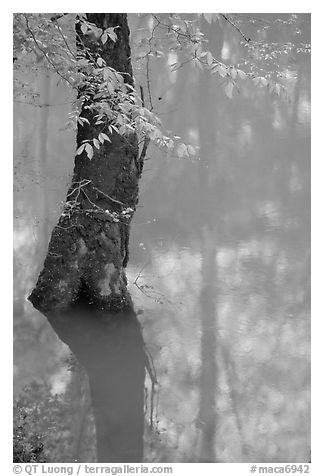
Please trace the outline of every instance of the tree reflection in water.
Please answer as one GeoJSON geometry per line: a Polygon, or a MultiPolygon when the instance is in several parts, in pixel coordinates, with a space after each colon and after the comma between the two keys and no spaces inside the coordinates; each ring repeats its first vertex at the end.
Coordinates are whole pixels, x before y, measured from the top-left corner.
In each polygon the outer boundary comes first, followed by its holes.
{"type": "Polygon", "coordinates": [[[97,462],[138,462],[143,460],[144,405],[144,385],[146,358],[140,324],[132,307],[126,308],[122,311],[112,314],[95,310],[85,302],[80,302],[76,307],[65,313],[47,316],[53,328],[61,340],[67,344],[78,360],[86,370],[88,375],[97,436],[97,462]]]}

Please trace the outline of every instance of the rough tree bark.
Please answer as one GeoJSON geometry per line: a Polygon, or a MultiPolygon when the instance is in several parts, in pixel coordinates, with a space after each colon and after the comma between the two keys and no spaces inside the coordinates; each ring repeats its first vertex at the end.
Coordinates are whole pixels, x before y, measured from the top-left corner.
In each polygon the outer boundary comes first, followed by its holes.
{"type": "MultiPolygon", "coordinates": [[[[66,205],[52,233],[47,255],[36,285],[29,298],[35,308],[44,313],[67,309],[82,296],[87,296],[88,302],[100,309],[113,310],[121,309],[130,302],[124,269],[127,265],[129,228],[132,216],[115,221],[110,215],[114,212],[118,214],[128,208],[135,209],[138,199],[138,184],[143,164],[139,162],[139,150],[136,134],[130,135],[126,139],[115,132],[109,134],[106,125],[95,125],[94,113],[86,107],[90,104],[85,101],[81,114],[91,124],[78,125],[77,146],[81,145],[83,140],[96,138],[102,131],[110,137],[111,142],[105,141],[98,150],[94,147],[94,154],[91,161],[85,153],[76,157],[72,183],[67,195],[66,205]]],[[[119,26],[116,30],[117,39],[114,43],[110,38],[104,45],[93,36],[82,34],[80,24],[76,23],[77,46],[90,54],[92,58],[102,57],[109,66],[122,73],[126,84],[134,85],[130,58],[129,33],[126,14],[111,13],[87,14],[88,21],[103,29],[119,26]]]]}

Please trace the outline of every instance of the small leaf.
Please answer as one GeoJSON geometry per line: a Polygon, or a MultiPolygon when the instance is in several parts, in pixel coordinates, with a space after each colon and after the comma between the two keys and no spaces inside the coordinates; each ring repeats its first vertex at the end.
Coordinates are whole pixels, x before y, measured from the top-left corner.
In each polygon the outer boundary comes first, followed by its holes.
{"type": "Polygon", "coordinates": [[[240,78],[240,79],[245,80],[247,76],[245,72],[241,70],[238,69],[237,71],[238,75],[240,78]]]}
{"type": "Polygon", "coordinates": [[[99,149],[100,148],[100,144],[98,140],[97,139],[93,139],[93,142],[96,148],[99,149]]]}
{"type": "Polygon", "coordinates": [[[232,79],[236,79],[236,78],[238,74],[237,70],[235,68],[231,68],[230,70],[230,74],[232,78],[232,79]]]}
{"type": "Polygon", "coordinates": [[[114,84],[112,82],[108,82],[107,84],[107,88],[110,94],[114,94],[115,90],[114,84]]]}
{"type": "Polygon", "coordinates": [[[106,43],[108,38],[108,34],[106,32],[102,35],[101,40],[103,45],[106,43]]]}
{"type": "Polygon", "coordinates": [[[196,154],[196,150],[195,149],[192,145],[188,145],[187,148],[188,152],[190,153],[188,154],[194,155],[196,154]]]}
{"type": "Polygon", "coordinates": [[[83,144],[77,149],[76,154],[76,155],[80,155],[83,151],[86,145],[87,144],[83,144]]]}
{"type": "Polygon", "coordinates": [[[109,68],[107,66],[105,69],[104,67],[103,74],[103,78],[106,82],[111,76],[111,72],[109,68]]]}
{"type": "Polygon", "coordinates": [[[104,64],[104,60],[100,57],[98,58],[97,59],[97,63],[99,67],[102,67],[104,64]]]}
{"type": "Polygon", "coordinates": [[[213,57],[211,53],[211,52],[208,51],[206,57],[207,63],[210,67],[213,63],[213,57]]]}
{"type": "Polygon", "coordinates": [[[108,34],[110,38],[113,42],[116,42],[117,38],[117,34],[114,32],[114,28],[113,27],[109,27],[111,28],[108,28],[108,34]]]}
{"type": "Polygon", "coordinates": [[[89,159],[91,160],[93,156],[93,147],[89,144],[87,144],[89,143],[85,144],[85,149],[89,159]]]}
{"type": "Polygon", "coordinates": [[[167,143],[167,147],[170,151],[171,150],[174,148],[174,143],[172,139],[169,139],[171,140],[167,143]]]}
{"type": "Polygon", "coordinates": [[[105,133],[101,133],[100,135],[103,139],[108,141],[111,142],[109,138],[105,133]]]}
{"type": "Polygon", "coordinates": [[[189,156],[188,155],[187,146],[185,144],[181,143],[177,146],[177,154],[179,158],[181,158],[185,155],[189,156]]]}
{"type": "Polygon", "coordinates": [[[90,29],[94,36],[98,39],[99,39],[102,33],[102,29],[97,27],[93,24],[88,24],[88,29],[90,29]]]}
{"type": "Polygon", "coordinates": [[[88,26],[84,23],[82,23],[81,28],[82,33],[85,34],[86,34],[87,30],[88,30],[88,26]]]}
{"type": "Polygon", "coordinates": [[[88,119],[81,116],[78,117],[78,121],[82,126],[83,122],[85,122],[90,125],[90,123],[88,119]]]}
{"type": "Polygon", "coordinates": [[[122,75],[116,72],[115,75],[116,78],[118,82],[123,83],[124,83],[124,79],[122,75]]]}
{"type": "Polygon", "coordinates": [[[221,77],[225,77],[227,74],[227,68],[223,65],[218,65],[216,69],[216,70],[221,77]]]}
{"type": "Polygon", "coordinates": [[[229,97],[231,100],[233,96],[233,92],[234,84],[232,82],[229,82],[225,88],[225,92],[228,98],[229,97]]]}
{"type": "Polygon", "coordinates": [[[117,124],[124,125],[124,121],[122,115],[118,113],[117,116],[116,120],[117,124]]]}

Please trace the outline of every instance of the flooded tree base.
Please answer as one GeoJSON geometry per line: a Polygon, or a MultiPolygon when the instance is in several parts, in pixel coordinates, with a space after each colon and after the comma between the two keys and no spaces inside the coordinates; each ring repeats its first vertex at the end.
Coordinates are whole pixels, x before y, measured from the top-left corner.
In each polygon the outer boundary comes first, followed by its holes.
{"type": "Polygon", "coordinates": [[[118,310],[129,303],[129,296],[127,290],[127,281],[124,268],[127,246],[127,236],[124,224],[118,223],[113,223],[98,214],[93,217],[86,214],[76,214],[70,218],[61,217],[53,232],[44,266],[35,288],[29,298],[35,308],[44,313],[57,310],[66,310],[78,301],[81,296],[83,301],[86,295],[89,303],[102,310],[118,310]]]}

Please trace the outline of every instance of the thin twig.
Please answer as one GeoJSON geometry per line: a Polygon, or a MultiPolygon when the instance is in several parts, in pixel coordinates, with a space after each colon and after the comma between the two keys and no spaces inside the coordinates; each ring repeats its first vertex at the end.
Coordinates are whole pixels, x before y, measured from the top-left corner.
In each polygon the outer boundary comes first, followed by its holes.
{"type": "MultiPolygon", "coordinates": [[[[148,135],[145,135],[144,139],[143,146],[141,153],[137,161],[136,160],[136,165],[138,169],[139,173],[141,173],[143,168],[144,159],[146,154],[149,143],[150,143],[150,139],[148,135]]],[[[143,86],[140,86],[141,101],[143,109],[145,107],[143,86]]],[[[149,87],[149,81],[148,72],[147,70],[147,74],[148,88],[151,107],[151,112],[153,108],[152,102],[151,95],[149,87]]]]}
{"type": "Polygon", "coordinates": [[[195,44],[199,44],[200,41],[196,39],[193,39],[189,33],[186,34],[186,33],[181,32],[181,30],[178,30],[169,25],[162,23],[156,15],[152,14],[153,18],[158,22],[158,25],[161,25],[168,29],[170,31],[172,31],[177,34],[177,37],[181,36],[187,39],[193,43],[195,44]]]}
{"type": "Polygon", "coordinates": [[[150,106],[150,111],[154,110],[153,109],[152,97],[151,92],[150,84],[149,71],[149,55],[147,55],[146,60],[147,58],[146,65],[146,74],[147,86],[149,98],[150,106]]]}
{"type": "Polygon", "coordinates": [[[77,58],[70,48],[64,35],[62,31],[60,26],[59,25],[55,19],[54,22],[64,42],[68,50],[75,60],[77,61],[77,58]]]}
{"type": "Polygon", "coordinates": [[[55,228],[59,228],[64,230],[73,228],[74,227],[80,227],[84,228],[85,227],[81,224],[74,224],[76,225],[71,225],[66,227],[58,226],[60,225],[55,225],[55,228]]]}
{"type": "Polygon", "coordinates": [[[103,212],[104,212],[104,210],[93,202],[92,202],[86,193],[83,189],[80,189],[85,196],[89,202],[90,203],[97,209],[98,209],[103,212]]]}
{"type": "Polygon", "coordinates": [[[49,104],[45,103],[43,104],[39,104],[31,102],[23,101],[18,100],[14,99],[13,102],[18,103],[29,105],[31,105],[35,107],[50,107],[61,106],[71,104],[73,103],[73,101],[63,102],[65,103],[49,104]]]}
{"type": "Polygon", "coordinates": [[[150,142],[150,138],[147,136],[145,136],[143,147],[139,158],[139,162],[142,169],[142,166],[147,149],[150,142]]]}
{"type": "Polygon", "coordinates": [[[63,256],[62,254],[58,254],[53,252],[48,252],[48,255],[52,256],[56,258],[59,258],[63,256]]]}
{"type": "Polygon", "coordinates": [[[125,207],[129,206],[125,204],[125,203],[113,198],[107,194],[97,188],[98,187],[93,186],[93,189],[97,191],[107,198],[113,202],[121,205],[125,207]]]}
{"type": "Polygon", "coordinates": [[[141,269],[140,270],[134,282],[132,283],[136,285],[137,285],[137,281],[140,277],[142,272],[149,262],[150,260],[150,258],[148,258],[145,262],[141,269]]]}
{"type": "Polygon", "coordinates": [[[57,68],[54,62],[50,59],[48,55],[39,44],[39,43],[30,27],[27,16],[26,14],[23,14],[25,21],[27,29],[31,35],[34,42],[37,47],[41,52],[42,54],[58,75],[65,81],[73,88],[75,89],[75,87],[72,82],[63,75],[61,73],[57,68]]]}
{"type": "Polygon", "coordinates": [[[242,31],[233,21],[227,14],[221,14],[222,17],[236,29],[247,43],[249,43],[251,40],[251,38],[248,38],[242,31]]]}
{"type": "MultiPolygon", "coordinates": [[[[151,90],[150,84],[149,69],[149,56],[152,51],[152,41],[154,38],[154,33],[159,24],[159,20],[152,15],[153,17],[157,22],[152,28],[151,37],[148,39],[149,49],[148,51],[143,58],[146,58],[146,79],[149,98],[150,107],[150,111],[153,111],[154,108],[153,105],[151,90]]],[[[144,108],[144,101],[143,90],[141,86],[141,94],[142,104],[144,108]]]]}
{"type": "Polygon", "coordinates": [[[140,91],[141,99],[141,103],[143,108],[145,107],[144,94],[143,88],[140,84],[140,91]]]}

